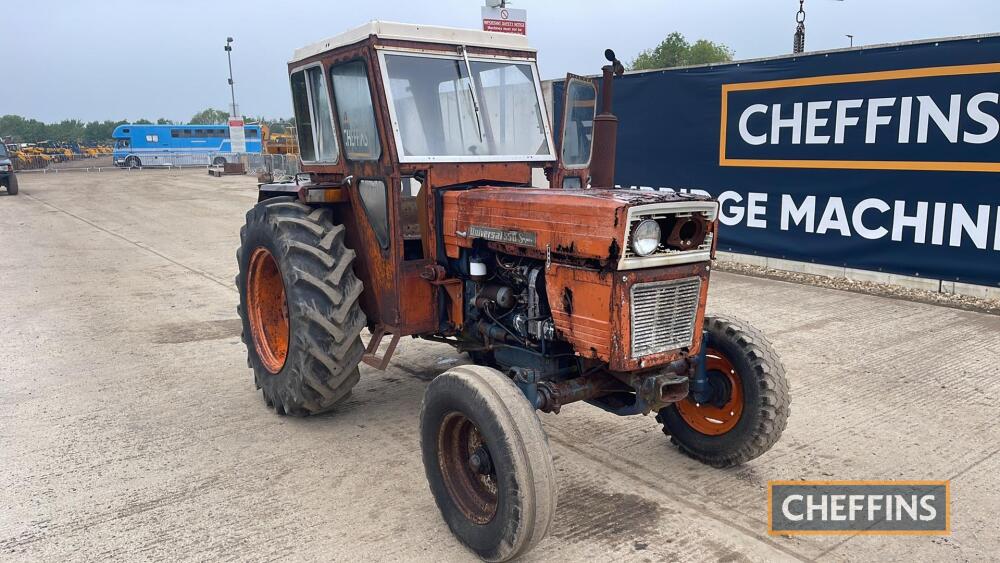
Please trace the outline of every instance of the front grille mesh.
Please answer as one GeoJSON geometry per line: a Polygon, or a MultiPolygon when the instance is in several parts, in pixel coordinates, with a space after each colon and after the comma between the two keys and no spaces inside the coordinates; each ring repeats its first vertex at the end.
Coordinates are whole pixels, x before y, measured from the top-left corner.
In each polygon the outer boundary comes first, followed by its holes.
{"type": "Polygon", "coordinates": [[[676,280],[636,284],[631,289],[631,349],[633,358],[667,351],[691,345],[700,297],[701,281],[699,277],[676,280]]]}

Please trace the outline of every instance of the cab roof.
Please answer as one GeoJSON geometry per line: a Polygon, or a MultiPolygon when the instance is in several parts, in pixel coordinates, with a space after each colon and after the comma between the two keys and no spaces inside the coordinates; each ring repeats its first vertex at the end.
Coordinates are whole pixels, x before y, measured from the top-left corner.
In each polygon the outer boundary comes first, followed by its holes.
{"type": "Polygon", "coordinates": [[[529,45],[525,36],[515,34],[488,32],[479,30],[414,24],[409,24],[374,20],[341,34],[295,50],[291,64],[321,53],[358,42],[373,36],[385,39],[406,40],[424,42],[472,46],[535,52],[529,45]]]}

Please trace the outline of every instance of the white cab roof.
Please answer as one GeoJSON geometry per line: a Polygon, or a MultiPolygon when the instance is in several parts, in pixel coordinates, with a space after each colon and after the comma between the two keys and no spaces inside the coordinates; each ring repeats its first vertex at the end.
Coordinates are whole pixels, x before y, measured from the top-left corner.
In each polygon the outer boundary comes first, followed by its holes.
{"type": "Polygon", "coordinates": [[[296,50],[291,61],[293,63],[336,48],[361,41],[372,35],[387,39],[405,40],[506,49],[534,52],[525,36],[515,34],[488,32],[478,30],[380,21],[374,20],[363,25],[338,35],[296,50]]]}

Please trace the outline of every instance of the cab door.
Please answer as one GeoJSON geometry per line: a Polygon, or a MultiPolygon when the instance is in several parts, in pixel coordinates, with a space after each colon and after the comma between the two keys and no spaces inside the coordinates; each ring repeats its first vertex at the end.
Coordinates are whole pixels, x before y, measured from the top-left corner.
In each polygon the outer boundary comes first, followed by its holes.
{"type": "Polygon", "coordinates": [[[383,145],[370,78],[372,72],[369,59],[363,55],[329,66],[329,74],[343,157],[345,185],[350,196],[353,215],[353,225],[348,225],[348,238],[358,256],[355,266],[365,283],[365,293],[362,298],[371,323],[396,335],[401,321],[399,309],[398,280],[398,241],[394,235],[396,200],[394,171],[383,145]]]}
{"type": "Polygon", "coordinates": [[[596,113],[597,91],[593,82],[589,79],[569,74],[564,84],[564,92],[562,118],[559,127],[559,157],[549,187],[565,189],[582,189],[589,187],[590,173],[590,165],[593,147],[593,126],[596,113]]]}

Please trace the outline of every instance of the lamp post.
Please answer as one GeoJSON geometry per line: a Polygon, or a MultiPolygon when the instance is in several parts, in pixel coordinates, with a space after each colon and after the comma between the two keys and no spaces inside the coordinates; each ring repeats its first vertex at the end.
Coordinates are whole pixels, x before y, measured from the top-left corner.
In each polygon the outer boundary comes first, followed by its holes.
{"type": "Polygon", "coordinates": [[[846,34],[846,37],[849,38],[850,43],[850,47],[853,47],[853,43],[854,35],[850,34],[846,34]]]}
{"type": "Polygon", "coordinates": [[[227,37],[226,44],[224,48],[227,54],[229,73],[228,84],[230,85],[231,93],[231,101],[232,101],[230,114],[232,118],[238,115],[235,97],[234,83],[232,71],[232,64],[231,57],[233,38],[231,37],[227,37]]]}

